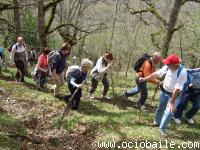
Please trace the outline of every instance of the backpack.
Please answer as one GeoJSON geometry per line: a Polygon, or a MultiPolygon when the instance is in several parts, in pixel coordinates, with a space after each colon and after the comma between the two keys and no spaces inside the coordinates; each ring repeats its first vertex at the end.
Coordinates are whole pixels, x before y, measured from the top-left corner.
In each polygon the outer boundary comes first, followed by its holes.
{"type": "Polygon", "coordinates": [[[200,89],[200,72],[195,72],[191,74],[191,83],[192,83],[194,88],[196,89],[200,89]]]}
{"type": "MultiPolygon", "coordinates": [[[[11,46],[7,49],[9,53],[10,52],[12,51],[12,47],[16,44],[14,44],[10,45],[11,46]]],[[[16,49],[17,51],[17,47],[16,45],[16,49]]]]}
{"type": "MultiPolygon", "coordinates": [[[[16,45],[16,52],[18,47],[17,46],[16,44],[13,44],[7,49],[9,53],[10,51],[11,53],[13,46],[15,46],[16,45]]],[[[25,47],[25,44],[22,45],[25,47]]]]}
{"type": "Polygon", "coordinates": [[[60,55],[58,51],[56,50],[55,50],[51,52],[47,55],[47,64],[50,65],[52,64],[52,59],[55,55],[59,55],[59,60],[61,56],[60,55]]]}
{"type": "Polygon", "coordinates": [[[80,70],[80,67],[76,65],[72,65],[74,66],[67,67],[69,68],[67,69],[65,78],[68,83],[72,77],[76,76],[77,71],[80,70]]]}
{"type": "Polygon", "coordinates": [[[36,81],[37,79],[38,71],[36,67],[31,71],[31,75],[32,79],[36,81]]]}
{"type": "Polygon", "coordinates": [[[142,65],[147,59],[152,67],[152,61],[150,60],[151,56],[149,54],[145,53],[137,59],[133,67],[133,69],[137,72],[139,72],[142,65]]]}

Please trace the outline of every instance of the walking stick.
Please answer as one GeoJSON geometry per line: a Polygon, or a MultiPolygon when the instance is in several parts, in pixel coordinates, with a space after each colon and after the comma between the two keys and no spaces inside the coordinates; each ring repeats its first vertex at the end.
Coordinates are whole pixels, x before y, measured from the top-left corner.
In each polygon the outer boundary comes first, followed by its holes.
{"type": "MultiPolygon", "coordinates": [[[[62,121],[65,115],[69,113],[69,112],[72,107],[73,105],[74,107],[75,102],[73,102],[73,103],[69,108],[67,104],[66,105],[64,109],[64,111],[61,117],[61,121],[62,121]]],[[[77,88],[74,92],[70,98],[68,102],[69,104],[71,102],[76,94],[80,88],[77,88]]],[[[85,83],[85,79],[82,83],[83,85],[85,83]]]]}
{"type": "Polygon", "coordinates": [[[153,112],[155,109],[154,100],[157,93],[159,89],[160,85],[159,84],[155,87],[154,94],[151,100],[151,104],[153,107],[153,112]]]}

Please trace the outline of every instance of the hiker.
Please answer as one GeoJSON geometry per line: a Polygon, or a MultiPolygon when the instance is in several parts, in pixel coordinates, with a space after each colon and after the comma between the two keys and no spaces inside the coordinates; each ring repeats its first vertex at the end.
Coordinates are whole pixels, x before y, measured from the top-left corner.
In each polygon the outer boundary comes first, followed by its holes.
{"type": "Polygon", "coordinates": [[[91,99],[95,98],[93,94],[95,91],[97,87],[99,82],[101,81],[103,84],[104,88],[102,98],[109,99],[111,98],[107,96],[107,93],[109,89],[109,82],[107,78],[107,72],[112,66],[113,55],[109,52],[105,52],[105,53],[102,57],[101,56],[98,60],[95,66],[92,70],[91,73],[92,77],[91,82],[91,86],[89,91],[88,98],[92,98],[91,99]]]}
{"type": "Polygon", "coordinates": [[[27,60],[28,58],[26,52],[26,47],[24,43],[23,37],[18,37],[17,39],[17,43],[13,45],[11,53],[11,59],[12,67],[15,67],[16,65],[17,70],[16,75],[15,75],[18,82],[24,82],[24,76],[26,72],[27,60]]]}
{"type": "MultiPolygon", "coordinates": [[[[135,94],[140,93],[140,97],[138,101],[137,102],[137,108],[144,110],[145,108],[145,103],[148,96],[147,82],[139,82],[138,78],[139,79],[141,77],[146,77],[152,73],[156,71],[156,65],[158,65],[160,63],[161,59],[161,54],[157,52],[154,52],[152,57],[147,54],[146,53],[139,58],[136,62],[134,68],[136,72],[136,80],[135,78],[136,84],[137,86],[131,89],[130,89],[124,93],[124,95],[128,100],[128,97],[134,96],[135,94]]],[[[155,78],[150,79],[148,82],[156,84],[158,84],[161,82],[155,78]]]]}
{"type": "Polygon", "coordinates": [[[52,87],[54,91],[54,96],[59,96],[59,91],[60,87],[64,84],[64,75],[67,67],[66,62],[67,58],[70,54],[70,52],[72,47],[68,42],[64,43],[60,49],[61,50],[59,50],[49,53],[48,57],[50,57],[47,59],[50,59],[48,63],[49,63],[51,69],[51,73],[52,79],[55,83],[56,84],[52,87]],[[52,56],[49,56],[50,55],[52,56]]]}
{"type": "Polygon", "coordinates": [[[47,82],[48,70],[47,56],[50,52],[50,49],[46,47],[46,49],[45,47],[42,51],[42,54],[39,56],[37,64],[34,71],[35,71],[35,75],[34,73],[35,79],[36,81],[38,86],[38,90],[42,90],[43,89],[46,82],[47,82]]]}
{"type": "MultiPolygon", "coordinates": [[[[31,48],[29,52],[29,56],[28,61],[30,64],[31,65],[35,63],[36,61],[36,56],[37,56],[35,48],[31,48]]],[[[42,53],[43,53],[43,52],[42,51],[42,53]]]]}
{"type": "Polygon", "coordinates": [[[3,66],[4,58],[4,48],[2,47],[0,47],[0,74],[3,66]]]}
{"type": "Polygon", "coordinates": [[[163,136],[166,136],[166,129],[171,117],[172,113],[174,112],[175,102],[180,96],[180,94],[184,86],[184,84],[187,80],[187,72],[185,68],[180,64],[180,59],[177,55],[171,54],[166,57],[168,58],[163,59],[162,62],[164,65],[161,69],[153,73],[146,77],[141,77],[139,78],[139,82],[145,82],[150,80],[156,77],[162,77],[164,74],[165,76],[163,83],[161,87],[161,91],[159,103],[155,118],[154,123],[155,126],[159,126],[160,130],[160,134],[163,136]]]}
{"type": "Polygon", "coordinates": [[[181,119],[183,112],[186,108],[189,102],[189,100],[192,104],[192,108],[185,113],[184,117],[188,124],[193,124],[195,123],[193,119],[193,118],[196,114],[200,108],[200,68],[196,69],[187,69],[188,76],[187,80],[187,84],[185,84],[183,92],[182,92],[179,100],[176,105],[177,105],[175,111],[173,115],[173,120],[174,118],[175,123],[180,124],[181,122],[180,118],[181,119]]]}
{"type": "Polygon", "coordinates": [[[4,48],[2,47],[0,47],[0,59],[3,59],[4,57],[4,48]]]}
{"type": "Polygon", "coordinates": [[[80,102],[80,99],[82,95],[82,88],[83,82],[85,82],[86,81],[87,73],[93,66],[93,62],[87,59],[83,59],[81,63],[81,67],[74,65],[69,67],[66,74],[66,78],[68,82],[68,86],[69,90],[71,93],[70,95],[65,96],[65,98],[64,98],[66,102],[71,98],[73,99],[68,103],[68,107],[74,110],[77,110],[80,102]],[[75,94],[73,98],[71,97],[74,93],[77,89],[78,90],[75,94]]]}

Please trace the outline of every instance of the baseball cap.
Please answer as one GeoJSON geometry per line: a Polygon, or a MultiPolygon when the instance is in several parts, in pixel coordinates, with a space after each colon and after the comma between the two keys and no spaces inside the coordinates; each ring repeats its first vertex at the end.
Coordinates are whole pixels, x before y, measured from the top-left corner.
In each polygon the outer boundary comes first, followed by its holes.
{"type": "Polygon", "coordinates": [[[177,55],[172,54],[168,55],[164,60],[163,58],[162,63],[166,65],[173,64],[179,64],[180,63],[180,59],[177,55]]]}

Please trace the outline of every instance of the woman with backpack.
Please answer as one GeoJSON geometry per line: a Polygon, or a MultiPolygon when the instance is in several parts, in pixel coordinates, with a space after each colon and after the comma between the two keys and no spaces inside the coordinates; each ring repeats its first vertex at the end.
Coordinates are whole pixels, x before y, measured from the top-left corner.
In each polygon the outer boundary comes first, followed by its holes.
{"type": "Polygon", "coordinates": [[[54,91],[54,96],[59,98],[60,97],[59,94],[60,87],[64,84],[64,77],[67,67],[67,62],[66,64],[67,59],[70,54],[72,46],[72,45],[67,42],[65,42],[60,49],[52,52],[48,55],[48,64],[51,69],[52,80],[53,80],[55,84],[52,88],[54,91]]]}
{"type": "Polygon", "coordinates": [[[81,67],[74,65],[69,67],[66,74],[66,78],[68,83],[68,87],[71,94],[66,96],[64,98],[66,102],[68,102],[68,106],[70,108],[74,110],[77,110],[80,102],[80,99],[82,95],[82,87],[84,83],[85,82],[86,82],[87,73],[93,66],[93,62],[88,59],[83,59],[81,63],[81,67]],[[68,100],[69,100],[70,100],[69,103],[68,100]]]}
{"type": "Polygon", "coordinates": [[[47,56],[50,52],[50,51],[47,47],[42,50],[42,54],[39,56],[37,64],[35,69],[36,73],[35,71],[36,75],[35,74],[36,78],[36,81],[38,86],[38,90],[42,90],[40,89],[44,88],[45,82],[46,84],[46,79],[48,75],[48,69],[47,56]]]}
{"type": "Polygon", "coordinates": [[[92,99],[96,97],[93,96],[93,94],[95,91],[97,87],[99,82],[101,81],[103,84],[104,88],[102,98],[110,99],[110,97],[107,97],[107,93],[109,89],[109,82],[107,78],[107,71],[112,67],[112,63],[113,57],[112,53],[106,51],[104,55],[98,59],[96,64],[94,68],[92,69],[91,73],[92,77],[91,82],[92,83],[91,88],[90,88],[88,97],[92,99]]]}

